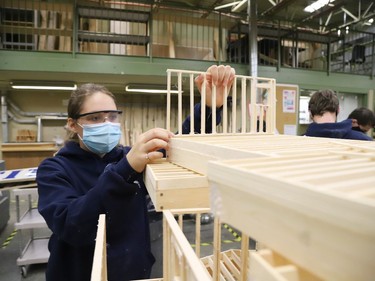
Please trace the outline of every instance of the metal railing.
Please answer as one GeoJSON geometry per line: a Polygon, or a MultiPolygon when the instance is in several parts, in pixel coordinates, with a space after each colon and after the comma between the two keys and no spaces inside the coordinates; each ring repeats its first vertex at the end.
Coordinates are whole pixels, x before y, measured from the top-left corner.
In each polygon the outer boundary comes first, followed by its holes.
{"type": "MultiPolygon", "coordinates": [[[[238,29],[239,18],[232,15],[224,15],[214,12],[207,14],[201,11],[193,10],[189,11],[175,8],[124,1],[118,1],[114,4],[99,4],[94,1],[53,0],[46,2],[38,0],[3,0],[0,4],[0,50],[41,51],[63,52],[168,58],[248,64],[250,55],[248,34],[250,29],[244,24],[238,29]]],[[[298,68],[329,72],[341,72],[374,76],[374,51],[375,33],[367,32],[346,31],[340,35],[334,34],[320,35],[304,33],[300,31],[260,27],[258,31],[258,65],[280,68],[298,68]]]]}

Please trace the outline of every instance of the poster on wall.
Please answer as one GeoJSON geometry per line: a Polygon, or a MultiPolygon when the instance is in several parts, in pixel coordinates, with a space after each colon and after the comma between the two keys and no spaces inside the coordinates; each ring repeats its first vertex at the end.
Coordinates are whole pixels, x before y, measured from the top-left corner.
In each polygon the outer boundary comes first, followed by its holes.
{"type": "Polygon", "coordinates": [[[283,112],[286,113],[295,113],[296,107],[296,91],[294,90],[283,90],[283,112]]]}

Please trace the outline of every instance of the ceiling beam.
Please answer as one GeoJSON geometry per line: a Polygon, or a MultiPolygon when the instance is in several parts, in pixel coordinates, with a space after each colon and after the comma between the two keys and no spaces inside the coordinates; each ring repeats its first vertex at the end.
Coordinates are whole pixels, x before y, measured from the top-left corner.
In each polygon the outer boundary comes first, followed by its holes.
{"type": "Polygon", "coordinates": [[[202,18],[207,18],[212,11],[214,11],[214,9],[215,7],[220,5],[223,1],[224,0],[216,0],[208,9],[206,12],[205,11],[201,17],[202,18]]]}
{"type": "Polygon", "coordinates": [[[313,20],[317,18],[322,17],[328,14],[333,13],[340,10],[340,9],[344,4],[344,2],[341,2],[333,6],[326,9],[321,9],[309,16],[305,18],[300,22],[304,23],[313,20]]]}
{"type": "Polygon", "coordinates": [[[279,11],[283,9],[288,7],[290,5],[297,0],[285,0],[280,2],[274,6],[271,7],[265,11],[261,13],[261,16],[271,16],[273,15],[279,11]]]}

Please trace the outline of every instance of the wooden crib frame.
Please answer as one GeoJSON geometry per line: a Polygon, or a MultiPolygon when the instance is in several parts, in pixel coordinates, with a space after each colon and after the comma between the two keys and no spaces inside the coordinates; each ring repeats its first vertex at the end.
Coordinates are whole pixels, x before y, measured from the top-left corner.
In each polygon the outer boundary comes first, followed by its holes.
{"type": "MultiPolygon", "coordinates": [[[[226,95],[232,95],[234,102],[230,108],[225,101],[223,108],[223,124],[217,129],[214,123],[212,134],[193,135],[193,121],[190,135],[178,135],[171,140],[167,158],[147,165],[145,172],[145,183],[156,209],[164,213],[163,231],[164,247],[164,257],[163,280],[234,280],[307,281],[334,280],[347,281],[351,280],[368,281],[375,277],[375,267],[371,265],[375,259],[375,225],[373,221],[375,214],[375,143],[359,141],[280,135],[275,135],[275,81],[271,79],[262,80],[243,76],[236,76],[234,87],[226,95]],[[200,258],[199,252],[195,254],[174,217],[186,213],[194,213],[198,216],[208,210],[214,214],[214,250],[212,256],[200,258]],[[241,250],[220,252],[220,222],[228,223],[241,231],[243,236],[241,250]],[[263,114],[248,114],[249,110],[255,112],[266,110],[266,133],[255,131],[257,120],[263,121],[263,114]],[[255,251],[249,251],[248,239],[249,235],[265,246],[255,251]],[[257,93],[268,90],[268,100],[266,105],[257,102],[257,93]],[[239,86],[241,103],[237,104],[237,86],[239,86]],[[363,187],[358,189],[358,180],[363,187]],[[310,175],[303,174],[310,170],[310,175]],[[321,163],[329,163],[328,167],[321,163]]],[[[188,77],[191,98],[189,113],[193,113],[194,97],[193,85],[195,76],[202,73],[180,70],[167,70],[169,91],[174,75],[178,76],[178,123],[182,125],[182,77],[188,77]]],[[[167,95],[167,128],[170,128],[171,95],[167,95]]],[[[202,91],[202,104],[205,105],[205,91],[202,91]]],[[[94,275],[103,277],[103,273],[93,271],[94,275]]],[[[101,250],[94,255],[105,255],[105,251],[101,250]]],[[[214,102],[216,90],[214,86],[213,90],[214,102]]],[[[204,133],[205,123],[200,125],[204,133]]]]}

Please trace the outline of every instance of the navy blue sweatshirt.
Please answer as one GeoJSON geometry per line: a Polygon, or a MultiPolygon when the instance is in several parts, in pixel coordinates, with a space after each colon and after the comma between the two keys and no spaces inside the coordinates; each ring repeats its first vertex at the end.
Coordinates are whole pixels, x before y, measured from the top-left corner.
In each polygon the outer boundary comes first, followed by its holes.
{"type": "Polygon", "coordinates": [[[345,121],[334,123],[316,123],[314,122],[309,125],[305,134],[306,136],[319,137],[335,138],[344,139],[363,140],[372,141],[372,138],[363,133],[358,131],[352,130],[352,120],[350,119],[343,120],[345,121]]]}
{"type": "Polygon", "coordinates": [[[141,174],[136,173],[129,164],[125,156],[129,148],[117,147],[102,158],[95,154],[81,149],[77,142],[68,142],[54,157],[44,160],[38,168],[37,177],[39,196],[38,208],[53,233],[49,242],[50,257],[47,268],[46,280],[90,280],[99,214],[106,214],[107,240],[108,280],[128,280],[148,277],[154,260],[150,252],[149,233],[146,204],[144,200],[146,193],[141,174]]]}
{"type": "MultiPolygon", "coordinates": [[[[102,158],[91,152],[81,149],[78,143],[72,141],[67,143],[54,157],[44,160],[38,167],[36,180],[38,185],[39,198],[38,207],[39,211],[46,221],[52,233],[49,243],[50,256],[46,272],[46,281],[90,281],[99,214],[106,214],[107,261],[108,281],[143,279],[149,278],[154,259],[151,253],[147,203],[146,199],[147,191],[143,182],[143,175],[133,170],[125,156],[131,147],[116,147],[102,158]]],[[[194,114],[195,118],[196,132],[200,132],[200,104],[196,104],[194,114]]],[[[206,131],[211,131],[211,110],[206,108],[206,131]]],[[[187,133],[190,128],[190,117],[183,123],[183,133],[187,133]]],[[[218,110],[217,123],[221,122],[220,110],[218,110]]]]}

